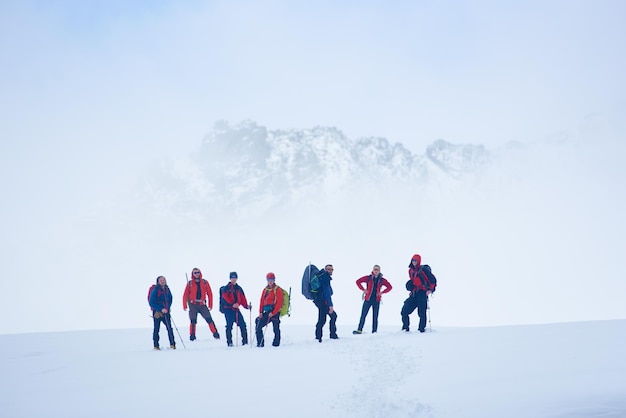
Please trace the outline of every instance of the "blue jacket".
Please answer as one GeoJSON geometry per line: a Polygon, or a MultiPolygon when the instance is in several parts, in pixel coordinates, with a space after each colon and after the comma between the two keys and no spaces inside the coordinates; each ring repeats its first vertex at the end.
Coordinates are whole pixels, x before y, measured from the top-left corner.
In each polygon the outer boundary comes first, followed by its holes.
{"type": "Polygon", "coordinates": [[[161,311],[164,307],[169,311],[172,305],[172,294],[167,285],[163,287],[157,284],[153,289],[150,294],[149,300],[149,304],[153,311],[161,311]]]}
{"type": "Polygon", "coordinates": [[[320,282],[320,290],[317,294],[322,296],[320,296],[327,306],[333,306],[332,297],[333,292],[332,287],[330,282],[332,279],[331,275],[325,270],[321,270],[318,275],[320,282]]]}

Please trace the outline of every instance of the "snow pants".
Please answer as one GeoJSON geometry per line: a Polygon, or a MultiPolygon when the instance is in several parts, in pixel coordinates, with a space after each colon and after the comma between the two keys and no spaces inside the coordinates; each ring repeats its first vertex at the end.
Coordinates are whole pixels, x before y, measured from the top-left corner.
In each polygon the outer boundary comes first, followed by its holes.
{"type": "Polygon", "coordinates": [[[280,315],[276,315],[270,319],[269,316],[269,312],[265,312],[261,317],[256,319],[256,333],[257,347],[264,347],[264,327],[269,323],[267,322],[272,322],[274,335],[274,339],[272,345],[276,347],[280,345],[281,336],[280,325],[280,315]]]}
{"type": "Polygon", "coordinates": [[[208,308],[205,304],[191,303],[189,306],[190,330],[190,335],[195,336],[196,327],[197,319],[199,313],[206,321],[214,337],[217,333],[217,329],[208,308]]]}
{"type": "Polygon", "coordinates": [[[373,312],[372,325],[372,333],[376,333],[377,331],[380,302],[364,300],[361,315],[357,330],[362,331],[365,323],[366,317],[371,307],[373,312]]]}
{"type": "Polygon", "coordinates": [[[405,301],[401,311],[402,321],[402,330],[409,330],[409,325],[410,323],[409,316],[417,307],[419,319],[419,325],[418,327],[419,331],[424,332],[427,320],[427,311],[428,297],[424,290],[420,290],[408,297],[405,301]]]}
{"type": "Polygon", "coordinates": [[[330,317],[329,328],[331,338],[337,338],[337,330],[336,326],[337,314],[335,310],[333,313],[329,313],[329,308],[325,301],[316,299],[314,303],[318,309],[318,322],[317,320],[315,335],[316,339],[321,340],[323,333],[323,327],[326,322],[326,318],[327,314],[330,317]]]}
{"type": "Polygon", "coordinates": [[[246,345],[248,342],[247,327],[246,323],[242,314],[239,310],[225,309],[224,313],[226,321],[226,332],[227,344],[232,344],[232,329],[234,324],[240,328],[241,332],[242,341],[242,345],[246,345]]]}
{"type": "Polygon", "coordinates": [[[159,338],[160,327],[161,323],[164,323],[168,334],[170,345],[175,345],[174,335],[171,324],[171,317],[169,312],[163,315],[158,318],[153,318],[154,324],[153,335],[153,339],[154,347],[159,347],[159,343],[160,337],[159,338]]]}

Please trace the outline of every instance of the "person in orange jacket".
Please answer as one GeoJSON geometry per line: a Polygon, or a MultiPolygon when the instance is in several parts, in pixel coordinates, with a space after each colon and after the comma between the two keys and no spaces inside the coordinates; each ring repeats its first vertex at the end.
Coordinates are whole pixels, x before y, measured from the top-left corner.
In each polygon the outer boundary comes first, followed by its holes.
{"type": "Polygon", "coordinates": [[[256,320],[256,333],[257,347],[264,347],[264,335],[263,328],[271,321],[273,326],[274,338],[272,345],[278,347],[280,344],[281,335],[280,330],[280,310],[283,304],[283,294],[282,290],[275,282],[275,275],[272,271],[266,274],[267,285],[262,292],[259,305],[259,314],[256,320]]]}
{"type": "Polygon", "coordinates": [[[383,294],[391,291],[392,287],[390,283],[385,279],[380,271],[380,265],[374,265],[372,272],[370,275],[362,277],[356,280],[356,285],[363,293],[363,305],[359,324],[357,330],[353,331],[353,334],[361,334],[364,326],[365,320],[371,306],[373,313],[372,334],[377,332],[380,302],[383,294]]]}
{"type": "Polygon", "coordinates": [[[221,339],[210,312],[213,306],[213,296],[211,288],[208,281],[202,278],[202,272],[197,268],[192,269],[192,280],[188,281],[183,296],[183,307],[186,312],[189,306],[190,330],[190,341],[196,340],[196,330],[197,318],[198,312],[205,319],[215,339],[221,339]]]}

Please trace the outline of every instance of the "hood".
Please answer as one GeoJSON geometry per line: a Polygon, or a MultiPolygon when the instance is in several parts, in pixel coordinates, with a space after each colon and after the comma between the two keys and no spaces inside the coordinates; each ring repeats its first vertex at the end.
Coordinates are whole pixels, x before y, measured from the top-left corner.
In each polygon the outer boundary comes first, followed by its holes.
{"type": "Polygon", "coordinates": [[[417,260],[418,262],[417,266],[418,268],[421,264],[421,255],[417,254],[414,254],[411,259],[409,264],[409,268],[412,267],[412,262],[413,260],[417,260]]]}

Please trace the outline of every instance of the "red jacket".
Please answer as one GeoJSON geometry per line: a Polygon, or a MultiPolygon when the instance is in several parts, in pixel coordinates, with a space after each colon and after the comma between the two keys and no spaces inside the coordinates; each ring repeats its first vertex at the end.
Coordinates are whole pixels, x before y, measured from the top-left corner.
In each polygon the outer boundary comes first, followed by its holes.
{"type": "Polygon", "coordinates": [[[430,282],[427,275],[424,271],[420,270],[421,260],[421,256],[415,254],[412,259],[414,259],[418,261],[417,265],[414,268],[411,263],[408,273],[411,280],[413,282],[414,288],[411,292],[411,294],[418,292],[419,290],[428,291],[434,291],[436,284],[430,282]]]}
{"type": "Polygon", "coordinates": [[[221,291],[221,299],[222,309],[230,309],[237,310],[232,306],[237,302],[242,308],[248,309],[248,303],[245,295],[242,288],[238,285],[234,285],[231,283],[229,283],[223,287],[221,291]]]}
{"type": "Polygon", "coordinates": [[[269,316],[274,316],[278,315],[283,304],[283,292],[281,288],[277,285],[273,287],[268,286],[263,289],[259,305],[259,313],[263,313],[265,306],[271,306],[272,310],[269,316]]]}
{"type": "MultiPolygon", "coordinates": [[[[359,289],[365,293],[365,300],[369,300],[374,290],[374,277],[373,273],[367,276],[364,276],[356,280],[356,284],[359,289]],[[365,288],[363,288],[363,284],[365,284],[365,288]]],[[[387,293],[392,289],[391,284],[379,273],[379,278],[376,290],[376,302],[380,302],[382,294],[387,293]],[[386,287],[382,290],[382,286],[386,287]]]]}
{"type": "Polygon", "coordinates": [[[211,288],[207,280],[200,278],[199,284],[193,279],[187,282],[183,296],[183,307],[185,311],[188,307],[188,303],[197,303],[206,304],[208,298],[208,306],[211,310],[213,306],[213,296],[211,288]],[[200,299],[197,298],[197,291],[199,285],[200,289],[200,299]]]}

